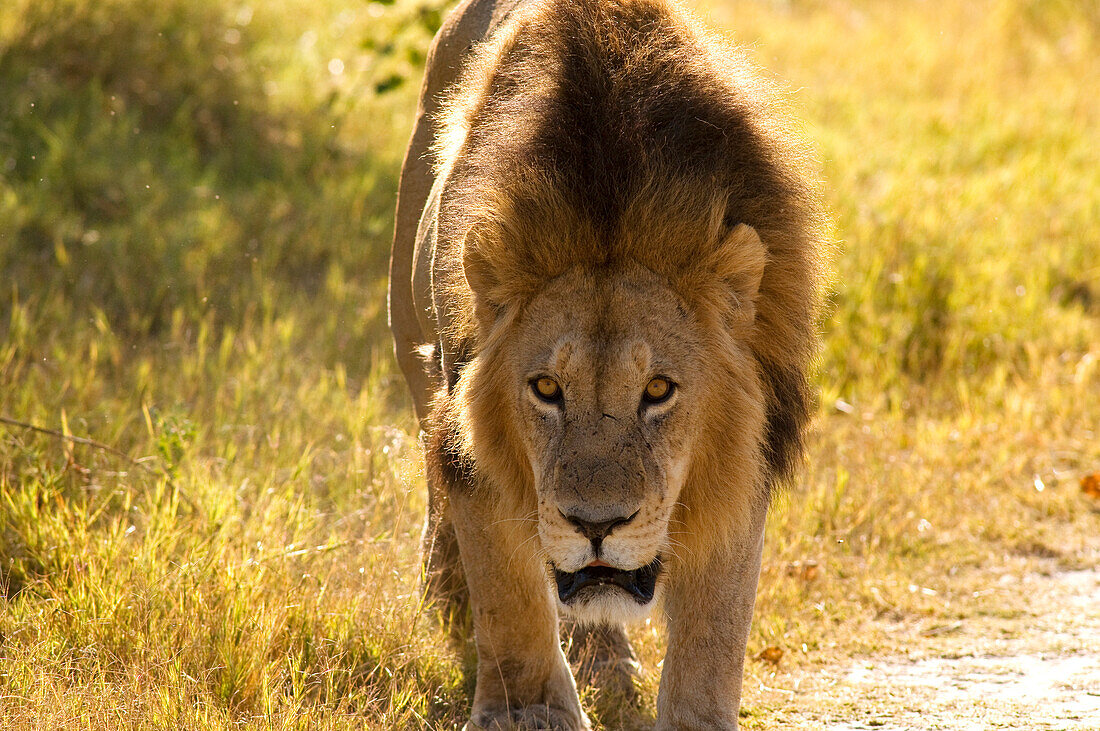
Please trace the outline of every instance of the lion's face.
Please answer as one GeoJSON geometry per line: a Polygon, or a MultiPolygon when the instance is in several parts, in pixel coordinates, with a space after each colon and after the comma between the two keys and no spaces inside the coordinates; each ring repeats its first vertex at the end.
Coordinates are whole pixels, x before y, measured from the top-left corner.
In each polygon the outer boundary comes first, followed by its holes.
{"type": "Polygon", "coordinates": [[[544,552],[553,566],[560,601],[575,615],[591,619],[621,618],[648,610],[658,593],[661,560],[677,543],[669,533],[669,521],[687,473],[693,444],[700,366],[698,327],[678,297],[659,276],[640,268],[626,273],[567,275],[553,281],[527,306],[514,341],[520,344],[513,360],[513,390],[521,437],[533,473],[538,505],[538,530],[544,552]]]}

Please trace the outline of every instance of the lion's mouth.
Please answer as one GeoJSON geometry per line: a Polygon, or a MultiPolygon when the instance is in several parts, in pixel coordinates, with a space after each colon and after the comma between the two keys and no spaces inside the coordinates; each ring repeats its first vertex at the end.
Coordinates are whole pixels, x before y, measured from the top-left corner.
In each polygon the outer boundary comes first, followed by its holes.
{"type": "Polygon", "coordinates": [[[653,600],[656,585],[656,581],[661,569],[661,560],[659,556],[649,564],[631,571],[627,571],[604,565],[589,565],[575,572],[567,572],[554,568],[554,572],[559,600],[566,604],[591,590],[601,591],[605,587],[617,587],[625,591],[639,604],[646,604],[653,600]]]}

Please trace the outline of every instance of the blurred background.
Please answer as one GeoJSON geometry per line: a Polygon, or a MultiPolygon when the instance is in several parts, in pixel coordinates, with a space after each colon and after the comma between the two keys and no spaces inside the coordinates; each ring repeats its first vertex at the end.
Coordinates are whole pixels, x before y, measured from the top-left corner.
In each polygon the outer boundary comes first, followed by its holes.
{"type": "MultiPolygon", "coordinates": [[[[431,614],[419,612],[417,545],[424,499],[416,426],[392,356],[385,315],[386,273],[399,164],[411,127],[426,47],[450,5],[414,0],[6,0],[0,11],[0,725],[13,728],[305,728],[452,728],[470,704],[470,648],[449,646],[431,614]]],[[[744,725],[775,727],[784,721],[752,684],[889,645],[883,616],[937,621],[1015,607],[1012,596],[978,596],[991,567],[1013,560],[1090,566],[1100,523],[1086,480],[1100,466],[1100,5],[1062,0],[987,0],[937,3],[912,0],[702,0],[690,8],[743,45],[783,88],[814,146],[836,246],[821,325],[820,412],[807,471],[774,510],[750,652],[785,657],[751,665],[744,725]]],[[[647,671],[641,717],[651,714],[664,639],[654,622],[634,631],[647,671]]],[[[627,722],[587,691],[584,699],[610,729],[627,722]]]]}

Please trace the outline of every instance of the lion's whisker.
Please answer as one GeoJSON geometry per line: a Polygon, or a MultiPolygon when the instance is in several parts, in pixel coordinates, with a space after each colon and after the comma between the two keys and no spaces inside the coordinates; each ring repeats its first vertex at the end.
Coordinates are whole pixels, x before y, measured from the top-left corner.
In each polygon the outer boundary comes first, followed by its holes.
{"type": "MultiPolygon", "coordinates": [[[[512,562],[519,551],[522,548],[530,541],[539,537],[537,531],[527,538],[515,547],[509,557],[508,562],[508,567],[511,568],[512,562]]],[[[537,554],[543,553],[540,545],[540,550],[535,553],[537,554]]]]}
{"type": "Polygon", "coordinates": [[[523,517],[513,518],[501,518],[488,524],[488,526],[493,526],[504,523],[511,522],[518,522],[522,523],[527,522],[531,522],[538,523],[538,514],[536,510],[523,517]]]}
{"type": "Polygon", "coordinates": [[[683,549],[693,556],[695,556],[695,552],[687,545],[680,541],[669,538],[667,542],[667,545],[672,548],[671,555],[678,559],[682,558],[675,549],[678,548],[683,549]]]}

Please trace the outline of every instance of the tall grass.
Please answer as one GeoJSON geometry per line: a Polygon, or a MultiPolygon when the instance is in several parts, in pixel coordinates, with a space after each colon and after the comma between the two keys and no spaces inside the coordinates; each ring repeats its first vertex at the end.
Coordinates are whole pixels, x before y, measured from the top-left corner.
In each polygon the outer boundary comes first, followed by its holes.
{"type": "Polygon", "coordinates": [[[719,7],[714,14],[746,41],[767,40],[759,60],[792,82],[824,161],[823,173],[842,248],[826,333],[823,383],[841,392],[884,395],[898,406],[915,387],[952,400],[1008,376],[1028,377],[1043,359],[1087,351],[1094,342],[1100,267],[1097,199],[1100,177],[1090,130],[1096,130],[1100,112],[1079,81],[1097,73],[1097,10],[1086,3],[1002,1],[938,4],[934,7],[902,3],[790,3],[783,14],[751,2],[719,7]]]}
{"type": "MultiPolygon", "coordinates": [[[[416,430],[384,330],[385,273],[396,177],[428,38],[441,18],[437,5],[284,1],[252,5],[231,0],[16,0],[0,6],[0,416],[108,445],[124,454],[0,423],[0,728],[452,728],[471,700],[469,648],[449,645],[436,620],[420,608],[416,551],[424,498],[416,430]]],[[[1100,127],[1100,104],[1084,80],[1100,77],[1100,15],[1087,4],[1006,0],[946,4],[845,2],[715,3],[705,9],[795,89],[793,100],[818,148],[838,245],[818,377],[823,403],[807,472],[774,510],[751,650],[780,645],[787,665],[811,665],[890,645],[875,617],[943,618],[1000,610],[974,584],[1007,553],[1045,549],[1068,565],[1100,520],[1075,492],[1077,476],[1100,467],[1100,173],[1091,133],[1100,127]]],[[[655,621],[634,631],[647,668],[642,718],[651,713],[663,640],[655,621]]],[[[749,684],[745,725],[775,725],[778,711],[755,700],[749,684]]],[[[613,728],[618,716],[585,690],[586,703],[613,728]]],[[[752,662],[749,678],[766,679],[771,667],[752,662]]]]}

